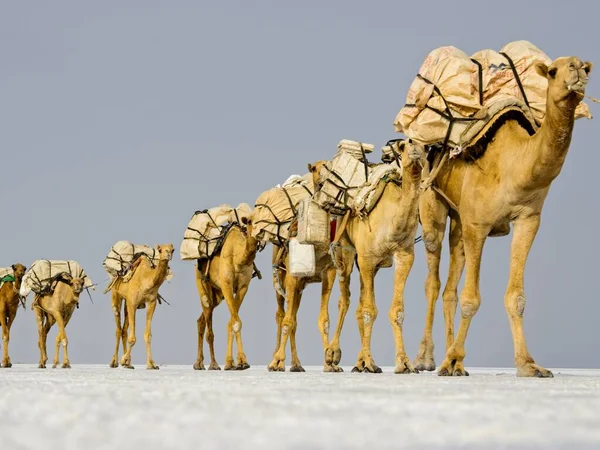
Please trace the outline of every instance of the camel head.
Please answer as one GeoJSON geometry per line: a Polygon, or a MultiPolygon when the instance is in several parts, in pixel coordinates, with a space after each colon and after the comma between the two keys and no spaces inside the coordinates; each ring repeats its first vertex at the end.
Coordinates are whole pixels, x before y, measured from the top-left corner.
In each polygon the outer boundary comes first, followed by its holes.
{"type": "Polygon", "coordinates": [[[548,99],[552,98],[558,104],[570,100],[576,105],[582,100],[588,80],[593,64],[590,62],[583,62],[577,57],[559,57],[548,66],[541,62],[537,62],[535,66],[537,73],[548,79],[548,99]]]}
{"type": "Polygon", "coordinates": [[[414,177],[420,177],[423,169],[426,165],[426,153],[424,147],[416,143],[409,139],[393,142],[392,147],[395,154],[399,156],[404,173],[408,172],[414,177]]]}
{"type": "Polygon", "coordinates": [[[27,270],[25,266],[19,263],[17,263],[12,265],[13,273],[14,271],[14,276],[15,280],[21,280],[23,277],[26,271],[27,270]]]}
{"type": "Polygon", "coordinates": [[[240,219],[242,223],[246,228],[247,232],[247,236],[252,236],[253,227],[252,216],[244,216],[240,219]]]}
{"type": "Polygon", "coordinates": [[[159,260],[164,260],[169,261],[172,259],[172,255],[174,251],[174,247],[173,244],[158,244],[156,247],[158,251],[159,255],[159,260]]]}
{"type": "Polygon", "coordinates": [[[313,178],[313,184],[315,192],[318,190],[321,168],[328,162],[325,160],[319,160],[312,164],[310,162],[308,165],[308,169],[311,174],[312,174],[313,178]]]}
{"type": "Polygon", "coordinates": [[[85,282],[84,278],[78,277],[74,277],[67,273],[62,273],[53,283],[51,287],[52,291],[56,288],[59,282],[63,282],[71,287],[75,295],[78,296],[83,290],[85,286],[85,282]]]}

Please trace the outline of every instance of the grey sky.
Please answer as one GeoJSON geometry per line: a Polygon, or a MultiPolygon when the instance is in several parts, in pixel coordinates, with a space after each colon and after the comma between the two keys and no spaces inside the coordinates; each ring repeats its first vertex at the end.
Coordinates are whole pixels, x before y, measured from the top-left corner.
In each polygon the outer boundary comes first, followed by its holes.
{"type": "MultiPolygon", "coordinates": [[[[308,162],[332,157],[341,138],[356,139],[380,146],[395,136],[392,121],[404,103],[406,92],[427,52],[442,45],[455,45],[469,54],[484,48],[499,49],[511,40],[528,39],[553,58],[572,54],[598,64],[598,7],[592,2],[537,2],[505,1],[500,3],[464,2],[314,2],[164,2],[150,1],[100,2],[56,1],[52,2],[3,2],[0,8],[0,103],[3,215],[0,225],[0,267],[19,261],[29,266],[36,259],[76,259],[99,286],[92,305],[86,295],[67,329],[72,363],[109,363],[114,345],[114,323],[109,296],[102,296],[107,277],[101,264],[113,242],[123,239],[150,244],[173,242],[177,250],[172,266],[176,277],[160,291],[172,305],[158,307],[153,326],[153,356],[158,364],[193,364],[196,354],[196,319],[201,310],[194,282],[194,263],[180,261],[178,251],[185,227],[193,211],[226,203],[253,202],[260,193],[295,173],[304,174],[308,162]]],[[[597,175],[596,120],[577,120],[569,157],[545,204],[542,225],[527,265],[525,331],[531,351],[540,364],[553,367],[598,367],[600,305],[597,296],[597,175]]],[[[510,238],[489,239],[485,249],[481,283],[483,302],[468,334],[466,366],[513,366],[513,346],[502,298],[508,277],[510,238]]],[[[275,343],[275,297],[270,278],[269,246],[257,259],[264,280],[253,280],[241,312],[245,350],[251,365],[269,363],[275,343]]],[[[421,243],[406,289],[405,343],[411,360],[416,354],[424,326],[426,264],[421,243]]],[[[394,365],[394,342],[387,315],[391,299],[393,272],[382,270],[375,281],[379,316],[375,325],[372,349],[378,365],[394,365]]],[[[317,326],[320,286],[307,287],[299,313],[299,357],[304,365],[322,364],[322,351],[317,326]]],[[[27,311],[20,309],[12,331],[11,354],[13,362],[37,362],[37,329],[28,301],[27,311]]],[[[354,364],[360,344],[354,314],[358,298],[357,272],[352,281],[352,302],[342,339],[343,365],[354,364]]],[[[214,317],[218,362],[224,363],[228,310],[221,304],[214,317]]],[[[441,364],[444,352],[442,301],[438,301],[434,331],[436,363],[441,364]]],[[[133,364],[144,363],[143,314],[138,313],[138,341],[133,353],[133,364]]],[[[599,74],[592,73],[587,94],[600,96],[599,74]]],[[[337,320],[337,285],[329,305],[332,324],[337,320]]],[[[446,277],[448,252],[445,248],[441,276],[446,277]]],[[[598,105],[591,105],[592,114],[599,116],[598,105]]]]}

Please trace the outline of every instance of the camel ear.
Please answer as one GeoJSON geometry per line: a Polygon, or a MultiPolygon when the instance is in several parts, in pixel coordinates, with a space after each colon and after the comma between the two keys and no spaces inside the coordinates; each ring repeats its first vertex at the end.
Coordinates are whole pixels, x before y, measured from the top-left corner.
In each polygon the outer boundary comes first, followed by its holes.
{"type": "Polygon", "coordinates": [[[16,271],[17,269],[16,264],[13,264],[11,267],[13,271],[16,271]]]}
{"type": "Polygon", "coordinates": [[[548,66],[544,63],[537,61],[534,66],[537,73],[541,76],[545,78],[548,78],[548,66]]]}
{"type": "Polygon", "coordinates": [[[593,63],[588,61],[586,61],[583,66],[584,70],[588,76],[591,74],[593,66],[593,63]]]}
{"type": "Polygon", "coordinates": [[[161,245],[159,244],[157,244],[156,247],[159,252],[161,251],[161,245]]]}
{"type": "Polygon", "coordinates": [[[312,172],[316,169],[315,168],[311,163],[308,163],[307,168],[308,166],[308,171],[311,172],[312,172]]]}
{"type": "Polygon", "coordinates": [[[247,225],[251,223],[251,219],[248,217],[244,216],[240,219],[242,223],[242,224],[247,225]]]}

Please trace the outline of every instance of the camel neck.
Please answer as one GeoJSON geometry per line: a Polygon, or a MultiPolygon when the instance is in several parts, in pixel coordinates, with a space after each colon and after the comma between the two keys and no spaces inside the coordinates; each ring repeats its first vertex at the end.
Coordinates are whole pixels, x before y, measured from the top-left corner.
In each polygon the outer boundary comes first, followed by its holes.
{"type": "Polygon", "coordinates": [[[156,285],[162,283],[162,281],[166,278],[168,267],[168,263],[169,261],[165,259],[159,259],[159,261],[157,265],[156,272],[154,275],[153,280],[153,285],[156,285]]]}
{"type": "Polygon", "coordinates": [[[575,117],[575,109],[577,104],[574,94],[559,104],[550,98],[547,99],[545,120],[537,133],[530,138],[524,155],[525,163],[530,165],[530,177],[528,181],[537,188],[547,187],[559,174],[564,163],[571,141],[575,117]]]}
{"type": "Polygon", "coordinates": [[[248,265],[252,263],[255,257],[257,250],[257,241],[251,235],[252,230],[249,228],[244,231],[240,230],[240,231],[244,237],[245,243],[244,254],[243,252],[242,260],[240,265],[248,265]]]}

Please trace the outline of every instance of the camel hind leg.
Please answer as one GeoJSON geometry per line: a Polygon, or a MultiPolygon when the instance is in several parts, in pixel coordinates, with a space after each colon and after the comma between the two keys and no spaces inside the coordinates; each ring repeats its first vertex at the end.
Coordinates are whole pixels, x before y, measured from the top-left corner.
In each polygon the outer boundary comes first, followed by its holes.
{"type": "Polygon", "coordinates": [[[200,316],[197,320],[198,344],[197,359],[193,366],[194,370],[205,370],[204,363],[203,348],[205,328],[206,328],[206,322],[205,315],[203,310],[200,316]]]}
{"type": "Polygon", "coordinates": [[[294,316],[294,306],[299,295],[300,285],[299,287],[300,281],[296,278],[286,274],[285,279],[286,304],[285,315],[282,324],[281,340],[270,364],[268,366],[268,371],[285,371],[285,351],[290,333],[292,332],[294,316]]]}
{"type": "Polygon", "coordinates": [[[3,358],[1,367],[7,368],[11,367],[8,349],[8,347],[10,336],[10,332],[7,318],[4,311],[0,311],[0,325],[2,329],[3,358]]]}
{"type": "MultiPolygon", "coordinates": [[[[206,340],[209,346],[210,355],[211,361],[208,370],[221,370],[221,369],[216,359],[214,348],[214,342],[213,319],[213,314],[216,302],[211,300],[210,307],[205,310],[206,318],[206,325],[207,331],[206,336],[206,340]]],[[[212,298],[214,301],[214,294],[212,298]]]]}
{"type": "Polygon", "coordinates": [[[241,306],[249,288],[249,284],[244,284],[238,288],[238,290],[234,299],[234,304],[235,316],[231,317],[232,323],[232,330],[233,330],[237,345],[237,355],[238,363],[235,370],[245,370],[251,367],[247,362],[247,358],[243,349],[243,345],[241,332],[242,328],[242,322],[239,313],[241,306]]]}
{"type": "Polygon", "coordinates": [[[418,355],[414,361],[414,365],[418,371],[434,371],[436,366],[434,358],[434,346],[432,333],[436,303],[439,296],[441,285],[439,270],[442,248],[442,244],[447,224],[449,209],[444,200],[431,188],[421,194],[419,209],[419,213],[422,229],[428,269],[428,273],[425,285],[425,292],[427,300],[427,308],[424,332],[424,336],[421,342],[418,355]]]}
{"type": "MultiPolygon", "coordinates": [[[[318,320],[318,328],[321,335],[324,354],[326,354],[329,344],[329,332],[330,328],[329,307],[329,303],[332,289],[336,276],[336,268],[333,266],[326,270],[324,276],[322,277],[321,290],[321,302],[318,320]]],[[[327,364],[327,359],[325,355],[324,368],[324,372],[335,372],[334,368],[329,364],[327,364]]]]}
{"type": "Polygon", "coordinates": [[[134,368],[131,363],[131,354],[133,347],[136,343],[135,328],[135,315],[136,311],[134,302],[128,302],[126,299],[125,303],[126,313],[128,325],[128,337],[126,350],[121,358],[120,362],[123,367],[130,369],[134,368]]]}
{"type": "MultiPolygon", "coordinates": [[[[121,324],[121,311],[123,302],[121,297],[113,289],[112,294],[111,305],[113,310],[116,327],[115,335],[116,339],[114,354],[109,367],[114,368],[118,367],[119,361],[118,357],[119,351],[120,341],[123,340],[123,348],[126,352],[126,340],[124,337],[123,328],[121,324]]],[[[125,323],[127,320],[127,316],[124,319],[125,323]]]]}

